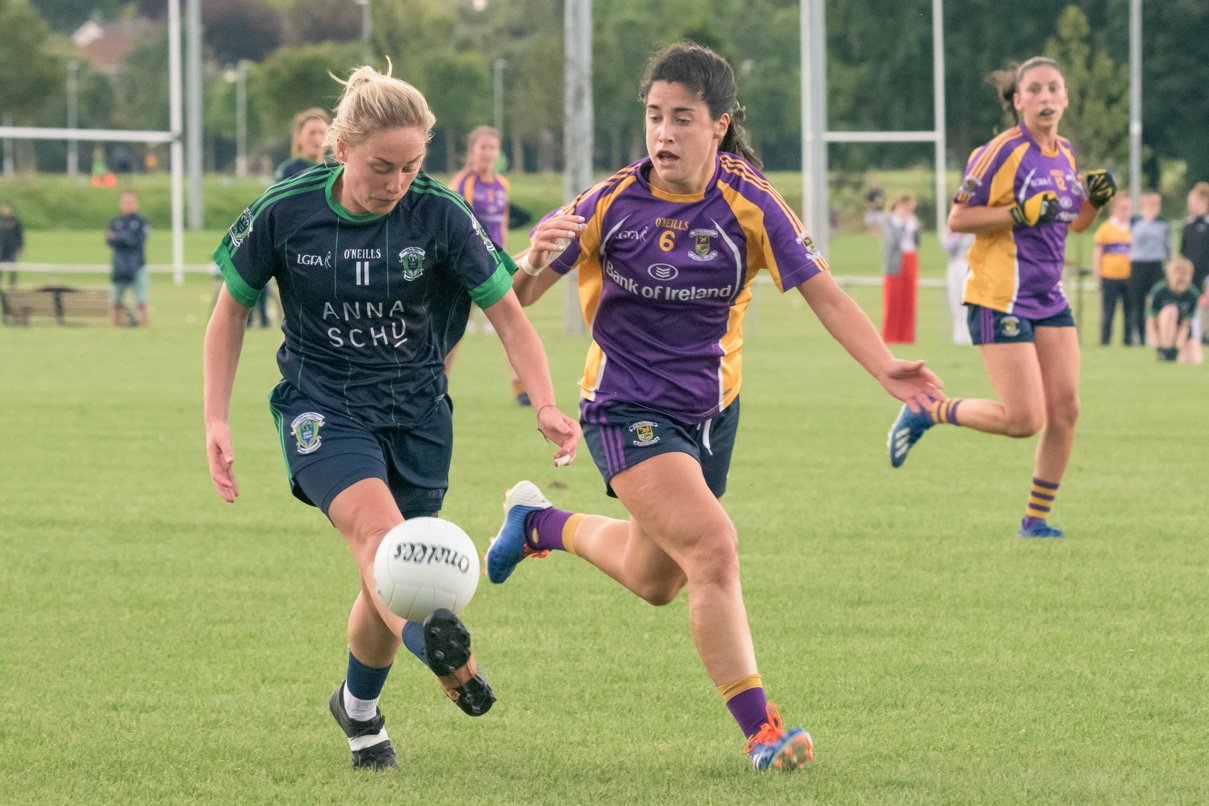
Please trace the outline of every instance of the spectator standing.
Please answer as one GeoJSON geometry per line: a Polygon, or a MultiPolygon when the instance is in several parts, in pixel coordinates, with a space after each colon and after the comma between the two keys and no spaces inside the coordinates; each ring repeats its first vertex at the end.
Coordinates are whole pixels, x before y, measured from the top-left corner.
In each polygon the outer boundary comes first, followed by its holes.
{"type": "Polygon", "coordinates": [[[111,220],[107,226],[106,241],[113,250],[110,297],[112,325],[119,327],[122,323],[123,298],[127,289],[132,290],[136,305],[137,326],[146,327],[149,323],[147,308],[148,276],[145,261],[144,247],[150,230],[148,221],[138,213],[138,195],[133,191],[125,191],[120,196],[121,215],[111,220]]]}
{"type": "Polygon", "coordinates": [[[916,203],[914,195],[907,193],[896,198],[889,213],[882,218],[883,264],[884,283],[883,290],[883,316],[882,337],[886,344],[913,344],[915,340],[916,304],[918,277],[918,247],[920,243],[920,223],[914,214],[916,203]]]}
{"type": "MultiPolygon", "coordinates": [[[[1192,285],[1199,289],[1204,288],[1209,277],[1209,182],[1202,181],[1195,184],[1187,198],[1188,216],[1184,223],[1179,252],[1191,261],[1193,268],[1192,285]]],[[[1199,312],[1193,317],[1191,324],[1190,338],[1199,343],[1203,340],[1202,318],[1199,312]]]]}
{"type": "Polygon", "coordinates": [[[1130,218],[1132,211],[1132,200],[1128,194],[1120,194],[1113,199],[1110,209],[1110,218],[1098,227],[1094,235],[1093,272],[1099,283],[1101,299],[1101,326],[1100,345],[1105,346],[1110,343],[1113,322],[1118,301],[1122,304],[1124,326],[1123,344],[1129,347],[1133,340],[1129,325],[1133,315],[1129,291],[1129,274],[1131,270],[1129,256],[1131,239],[1130,218]]]}
{"type": "MultiPolygon", "coordinates": [[[[14,212],[10,204],[5,203],[0,209],[0,264],[14,264],[24,246],[22,222],[14,212]]],[[[14,265],[9,269],[9,287],[14,286],[17,278],[17,272],[14,265]]]]}
{"type": "Polygon", "coordinates": [[[1154,191],[1146,191],[1139,196],[1139,215],[1132,216],[1131,224],[1129,290],[1127,300],[1127,340],[1131,335],[1138,346],[1146,344],[1145,305],[1148,291],[1164,278],[1164,264],[1172,258],[1172,241],[1170,225],[1159,217],[1161,210],[1161,195],[1154,191]]]}

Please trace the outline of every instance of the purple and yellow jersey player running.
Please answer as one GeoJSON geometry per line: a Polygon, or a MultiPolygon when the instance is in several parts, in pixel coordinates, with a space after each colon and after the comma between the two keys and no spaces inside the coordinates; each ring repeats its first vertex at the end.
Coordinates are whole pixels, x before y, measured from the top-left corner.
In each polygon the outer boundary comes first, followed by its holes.
{"type": "Polygon", "coordinates": [[[916,407],[939,393],[939,380],[920,363],[894,359],[864,312],[840,289],[798,219],[761,173],[743,131],[733,72],[726,62],[705,47],[682,42],[653,56],[642,83],[648,158],[627,167],[537,225],[514,282],[521,303],[532,302],[572,268],[578,268],[579,298],[592,338],[582,384],[581,423],[606,487],[629,511],[627,520],[557,510],[530,481],[520,482],[507,493],[505,522],[487,554],[488,577],[502,583],[526,555],[561,549],[581,557],[652,605],[667,605],[687,585],[690,598],[690,630],[704,666],[747,739],[746,750],[755,769],[799,769],[813,753],[810,738],[801,728],[784,729],[774,705],[768,703],[757,667],[740,584],[735,528],[720,503],[738,422],[743,318],[757,273],[767,269],[780,290],[797,289],[832,335],[896,398],[916,407]]]}
{"type": "Polygon", "coordinates": [[[1063,537],[1062,531],[1050,526],[1047,519],[1070,456],[1078,410],[1079,346],[1070,309],[1060,286],[1067,230],[1082,232],[1091,226],[1099,209],[1113,197],[1116,187],[1107,171],[1090,171],[1084,180],[1077,175],[1071,144],[1056,132],[1068,100],[1063,74],[1055,61],[1035,56],[1014,69],[992,75],[1005,106],[1018,123],[973,153],[948,220],[950,231],[975,233],[964,294],[972,340],[981,350],[987,371],[1000,400],[952,398],[930,404],[922,415],[903,408],[887,436],[892,466],[901,466],[911,448],[927,429],[936,423],[960,425],[984,432],[1022,438],[1040,432],[1028,507],[1017,534],[1022,537],[1063,537]]]}

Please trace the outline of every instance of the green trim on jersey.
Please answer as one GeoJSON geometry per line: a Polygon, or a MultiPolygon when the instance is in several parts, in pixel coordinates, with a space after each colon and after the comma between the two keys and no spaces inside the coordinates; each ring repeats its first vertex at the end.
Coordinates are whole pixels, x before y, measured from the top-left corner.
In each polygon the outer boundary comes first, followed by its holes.
{"type": "Polygon", "coordinates": [[[231,259],[230,250],[226,249],[228,234],[214,253],[213,258],[220,269],[228,291],[237,302],[245,307],[251,308],[255,306],[259,296],[259,291],[251,288],[242,278],[233,264],[231,259]]]}
{"type": "Polygon", "coordinates": [[[332,188],[335,182],[344,170],[344,165],[340,164],[333,169],[324,187],[325,198],[329,206],[339,217],[352,222],[359,223],[372,221],[382,218],[390,213],[382,214],[367,213],[363,214],[353,214],[340,204],[332,195],[332,188]]]}
{"type": "Polygon", "coordinates": [[[475,304],[484,309],[498,302],[512,286],[512,277],[518,269],[517,263],[501,248],[496,246],[483,229],[464,197],[441,184],[425,173],[421,172],[413,183],[409,191],[442,197],[452,202],[464,212],[471,221],[475,230],[482,239],[496,262],[497,269],[488,280],[473,289],[468,291],[475,304]]]}

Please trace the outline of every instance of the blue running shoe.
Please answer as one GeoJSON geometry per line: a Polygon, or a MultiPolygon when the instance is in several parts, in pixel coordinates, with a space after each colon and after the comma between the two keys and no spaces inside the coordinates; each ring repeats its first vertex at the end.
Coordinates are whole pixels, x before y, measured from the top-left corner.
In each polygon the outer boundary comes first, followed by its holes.
{"type": "Polygon", "coordinates": [[[887,444],[892,467],[897,468],[904,463],[911,448],[933,424],[930,415],[925,412],[917,414],[911,411],[908,406],[904,403],[896,420],[888,433],[887,444]]]}
{"type": "Polygon", "coordinates": [[[760,771],[775,769],[784,772],[791,772],[802,768],[806,762],[813,759],[813,744],[809,733],[800,728],[783,729],[782,722],[774,704],[768,703],[766,710],[769,719],[762,727],[760,731],[749,740],[745,750],[751,759],[755,770],[760,771]]]}
{"type": "Polygon", "coordinates": [[[1018,532],[1018,537],[1025,538],[1064,538],[1064,532],[1060,529],[1050,526],[1045,522],[1038,523],[1026,528],[1022,522],[1021,526],[1018,532]]]}
{"type": "Polygon", "coordinates": [[[530,512],[548,508],[552,505],[532,482],[526,480],[518,483],[506,492],[504,504],[505,520],[497,535],[492,541],[485,557],[487,576],[492,583],[499,584],[505,581],[520,562],[531,555],[545,556],[543,552],[536,552],[526,543],[524,531],[525,516],[530,512]]]}

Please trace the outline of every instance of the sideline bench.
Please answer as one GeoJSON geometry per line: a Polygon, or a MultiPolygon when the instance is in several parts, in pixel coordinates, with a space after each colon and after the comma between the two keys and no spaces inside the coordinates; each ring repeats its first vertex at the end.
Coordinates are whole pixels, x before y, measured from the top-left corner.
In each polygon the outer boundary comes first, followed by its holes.
{"type": "Polygon", "coordinates": [[[44,286],[34,289],[0,289],[0,303],[2,307],[2,320],[4,325],[29,326],[31,317],[38,316],[53,317],[59,325],[73,324],[67,320],[82,317],[109,318],[111,309],[107,289],[80,289],[64,286],[44,286]]]}

